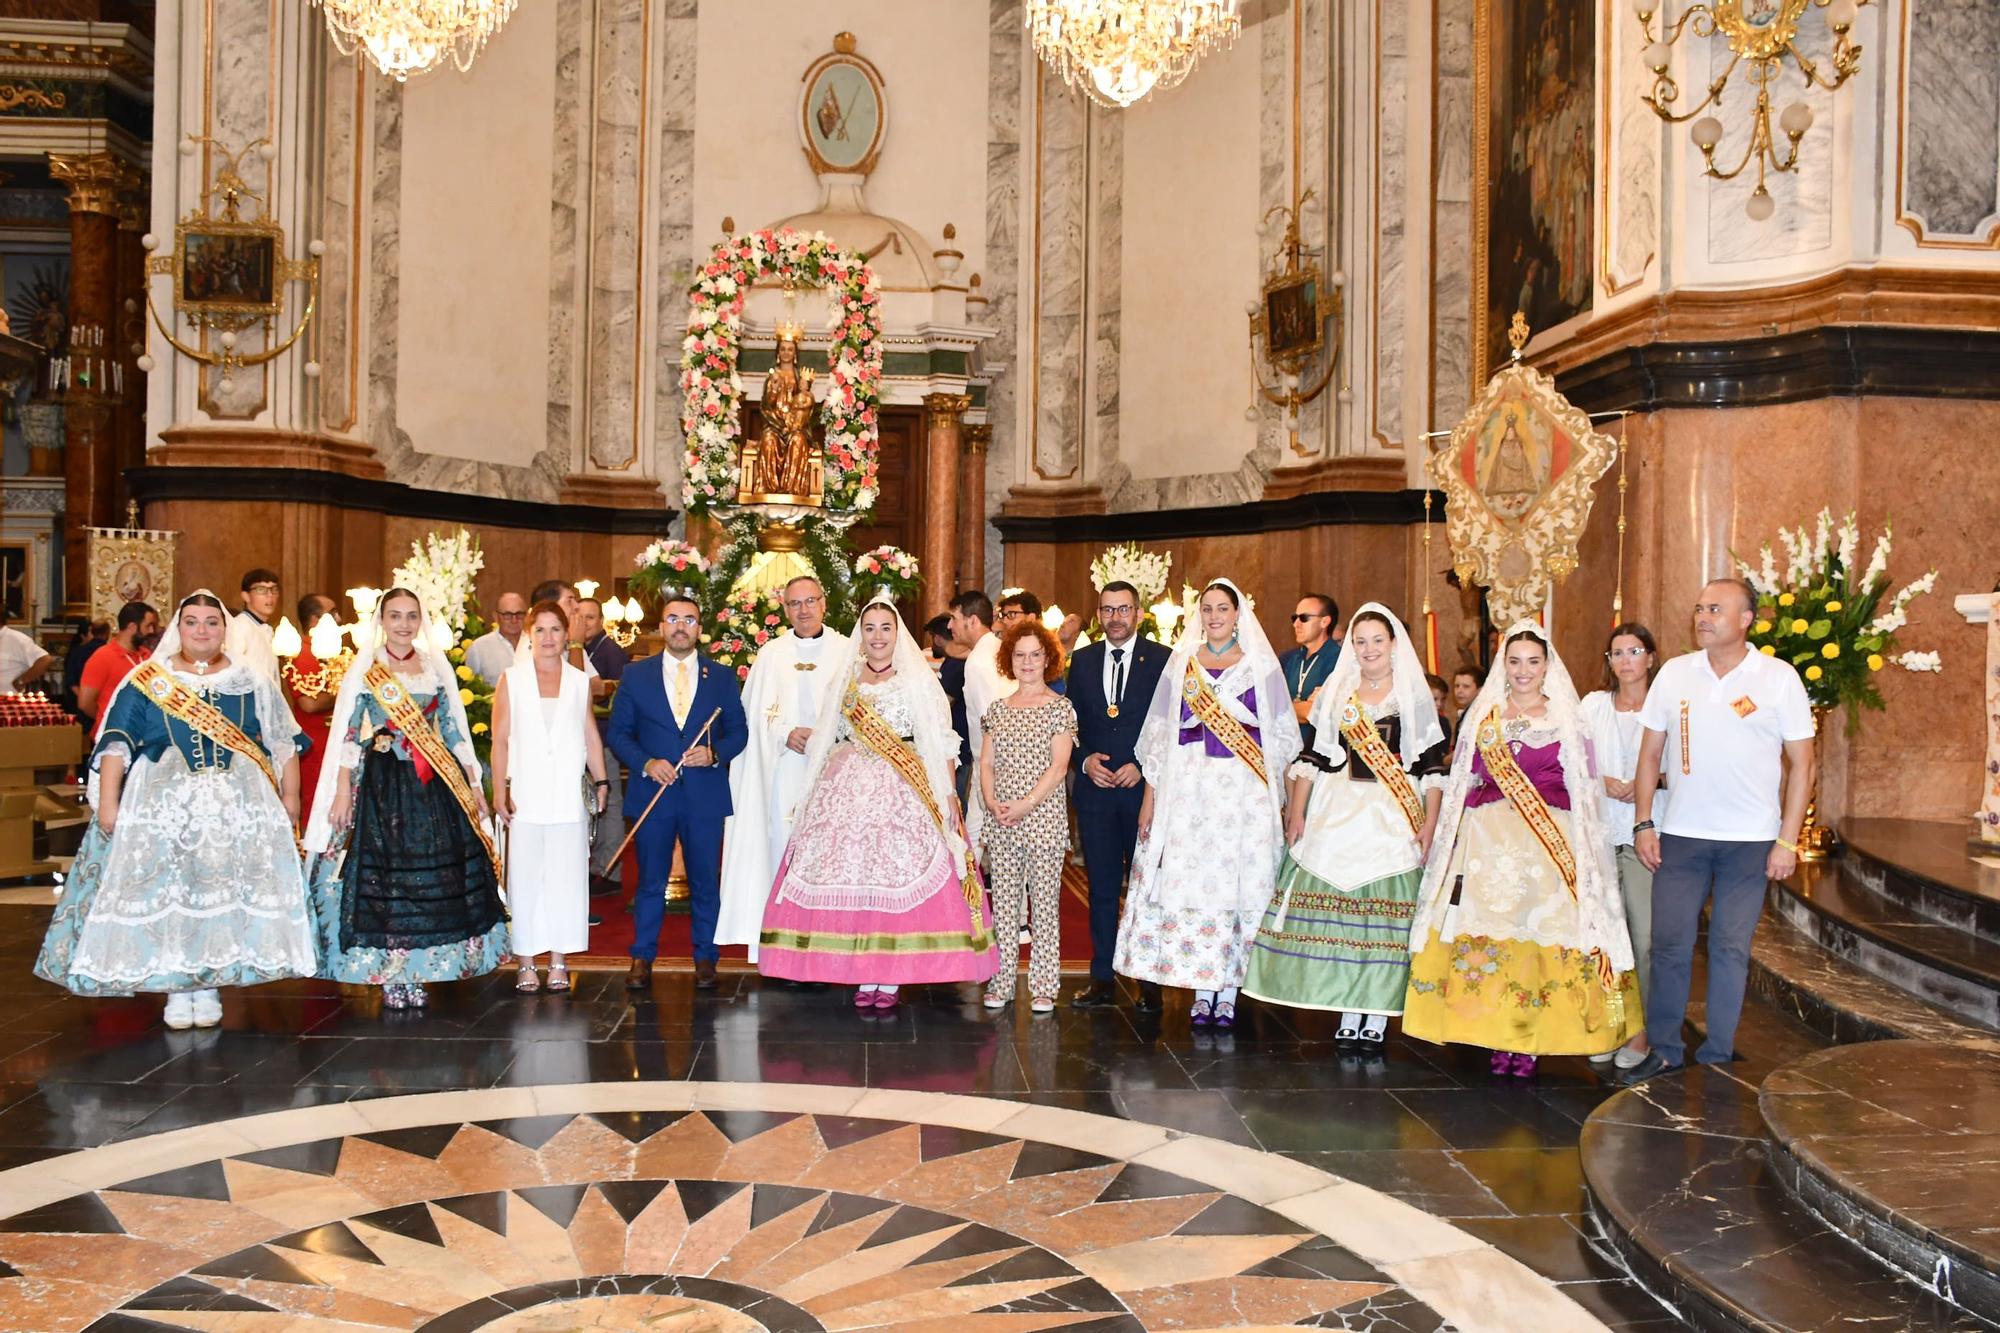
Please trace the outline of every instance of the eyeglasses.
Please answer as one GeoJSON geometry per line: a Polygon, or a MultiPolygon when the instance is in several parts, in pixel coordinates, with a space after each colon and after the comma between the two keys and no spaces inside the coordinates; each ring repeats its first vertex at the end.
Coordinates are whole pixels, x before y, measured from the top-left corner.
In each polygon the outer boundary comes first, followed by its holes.
{"type": "Polygon", "coordinates": [[[506,620],[512,619],[517,620],[524,618],[527,612],[523,611],[509,612],[503,610],[497,613],[499,619],[506,620]]]}
{"type": "Polygon", "coordinates": [[[279,591],[279,585],[271,582],[262,582],[251,585],[247,592],[252,593],[269,593],[274,594],[279,591]]]}
{"type": "Polygon", "coordinates": [[[698,616],[683,614],[670,614],[663,617],[663,624],[670,626],[695,627],[698,623],[698,616]]]}
{"type": "Polygon", "coordinates": [[[787,610],[797,611],[819,603],[824,599],[820,596],[814,595],[809,597],[787,600],[782,604],[787,610]]]}
{"type": "Polygon", "coordinates": [[[1100,605],[1097,610],[1101,619],[1110,619],[1135,615],[1137,611],[1136,606],[1113,605],[1100,605]]]}
{"type": "Polygon", "coordinates": [[[1633,647],[1625,649],[1611,649],[1606,654],[1607,658],[1613,660],[1625,659],[1630,660],[1642,659],[1649,655],[1649,651],[1643,647],[1633,647]]]}
{"type": "Polygon", "coordinates": [[[999,613],[1001,621],[1006,622],[1021,618],[1027,614],[1023,609],[1016,607],[1002,609],[999,613]]]}

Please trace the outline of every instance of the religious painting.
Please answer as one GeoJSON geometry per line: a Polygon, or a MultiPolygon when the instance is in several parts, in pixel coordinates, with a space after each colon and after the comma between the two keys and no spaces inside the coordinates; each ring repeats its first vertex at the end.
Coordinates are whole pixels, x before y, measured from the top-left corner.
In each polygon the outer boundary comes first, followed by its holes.
{"type": "Polygon", "coordinates": [[[878,69],[856,53],[857,41],[850,32],[837,35],[832,52],[818,58],[802,78],[800,126],[804,149],[816,173],[867,174],[873,170],[886,129],[887,113],[884,83],[878,69]]]}
{"type": "Polygon", "coordinates": [[[1551,379],[1526,364],[1504,367],[1453,431],[1448,446],[1428,459],[1430,478],[1446,495],[1447,531],[1460,584],[1486,587],[1493,624],[1504,626],[1540,612],[1553,586],[1576,567],[1576,548],[1591,507],[1593,485],[1616,457],[1616,441],[1592,429],[1587,415],[1557,392],[1551,379]]]}
{"type": "Polygon", "coordinates": [[[1476,167],[1475,200],[1474,364],[1476,376],[1488,375],[1505,355],[1505,331],[1515,312],[1523,313],[1534,330],[1544,331],[1588,311],[1592,307],[1597,138],[1595,80],[1597,6],[1551,0],[1478,0],[1475,105],[1484,109],[1475,122],[1476,167]]]}
{"type": "Polygon", "coordinates": [[[279,237],[275,229],[190,226],[182,228],[180,239],[180,270],[176,304],[179,309],[276,313],[277,308],[277,248],[279,237]]]}
{"type": "Polygon", "coordinates": [[[90,614],[92,618],[115,620],[118,611],[126,602],[143,601],[158,608],[172,604],[177,534],[163,531],[92,528],[87,530],[90,614]]]}
{"type": "Polygon", "coordinates": [[[1317,271],[1313,270],[1294,279],[1288,278],[1267,287],[1265,293],[1266,334],[1269,357],[1273,359],[1308,357],[1317,351],[1321,339],[1317,271]]]}

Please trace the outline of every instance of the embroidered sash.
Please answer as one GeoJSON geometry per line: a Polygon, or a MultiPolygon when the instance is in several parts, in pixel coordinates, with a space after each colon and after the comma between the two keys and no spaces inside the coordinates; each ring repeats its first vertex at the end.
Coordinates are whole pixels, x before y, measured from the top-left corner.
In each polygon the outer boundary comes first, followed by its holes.
{"type": "MultiPolygon", "coordinates": [[[[1555,864],[1574,902],[1577,898],[1577,865],[1569,843],[1540,793],[1520,767],[1509,744],[1504,739],[1497,705],[1480,724],[1474,739],[1492,777],[1555,864]]],[[[1611,1000],[1614,1019],[1622,1023],[1623,1007],[1615,971],[1608,955],[1599,947],[1590,950],[1598,979],[1611,1000]]]]}
{"type": "Polygon", "coordinates": [[[1182,694],[1193,715],[1257,776],[1259,783],[1269,784],[1261,745],[1251,738],[1243,724],[1227,711],[1196,663],[1190,660],[1185,673],[1182,694]]]}
{"type": "Polygon", "coordinates": [[[1389,749],[1386,741],[1369,719],[1357,695],[1351,697],[1340,714],[1340,732],[1350,750],[1365,760],[1376,777],[1396,800],[1410,826],[1413,836],[1420,833],[1424,818],[1423,804],[1396,754],[1389,749]]]}
{"type": "Polygon", "coordinates": [[[138,686],[163,712],[187,725],[197,733],[255,764],[276,791],[281,791],[279,778],[267,753],[221,711],[181,681],[157,661],[148,660],[133,671],[129,683],[138,686]]]}
{"type": "MultiPolygon", "coordinates": [[[[379,662],[369,667],[364,679],[394,726],[445,782],[484,846],[498,873],[500,855],[477,812],[477,801],[463,768],[425,717],[405,684],[379,662]]],[[[451,688],[448,682],[440,688],[451,688]]]]}
{"type": "MultiPolygon", "coordinates": [[[[923,762],[912,745],[905,742],[859,691],[857,683],[849,683],[843,699],[843,712],[854,735],[871,753],[886,761],[918,798],[943,837],[949,842],[949,825],[931,787],[923,762]]],[[[981,912],[982,889],[968,852],[961,890],[970,913],[972,947],[983,950],[993,942],[981,912]]]]}

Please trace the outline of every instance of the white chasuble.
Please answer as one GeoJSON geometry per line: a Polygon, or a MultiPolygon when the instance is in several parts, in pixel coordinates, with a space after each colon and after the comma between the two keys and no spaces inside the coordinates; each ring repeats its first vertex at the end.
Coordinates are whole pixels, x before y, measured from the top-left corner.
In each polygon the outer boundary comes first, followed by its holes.
{"type": "Polygon", "coordinates": [[[726,825],[716,942],[747,945],[750,961],[755,961],[764,908],[804,793],[807,765],[805,753],[788,748],[787,740],[794,728],[812,728],[829,685],[825,666],[847,637],[827,628],[812,640],[787,632],[762,648],[743,687],[743,703],[751,737],[743,753],[732,763],[729,776],[733,813],[726,825]]]}

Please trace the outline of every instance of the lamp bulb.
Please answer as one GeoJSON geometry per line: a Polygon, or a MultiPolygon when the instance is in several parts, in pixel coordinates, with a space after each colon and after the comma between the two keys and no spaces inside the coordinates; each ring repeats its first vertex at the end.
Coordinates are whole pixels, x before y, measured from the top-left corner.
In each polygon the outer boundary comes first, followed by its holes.
{"type": "Polygon", "coordinates": [[[1780,127],[1789,136],[1795,139],[1801,137],[1810,129],[1814,119],[1811,107],[1803,101],[1796,101],[1785,108],[1780,117],[1780,127]]]}
{"type": "Polygon", "coordinates": [[[235,333],[226,331],[220,335],[218,340],[221,347],[226,351],[232,350],[236,347],[237,339],[235,333]]]}
{"type": "Polygon", "coordinates": [[[1664,73],[1671,63],[1671,46],[1665,42],[1652,42],[1645,48],[1642,58],[1647,67],[1657,74],[1664,73]]]}
{"type": "Polygon", "coordinates": [[[317,379],[321,373],[321,365],[315,360],[310,360],[303,363],[302,370],[307,379],[317,379]]]}
{"type": "Polygon", "coordinates": [[[1259,312],[1260,308],[1260,303],[1255,300],[1250,300],[1245,302],[1245,312],[1247,316],[1255,317],[1259,312]]]}
{"type": "Polygon", "coordinates": [[[1851,27],[1858,17],[1858,6],[1855,0],[1830,0],[1826,7],[1826,18],[1829,26],[1837,33],[1843,33],[1851,27]]]}
{"type": "Polygon", "coordinates": [[[1719,119],[1711,116],[1705,116],[1695,122],[1691,129],[1691,136],[1696,145],[1705,152],[1713,150],[1720,141],[1723,133],[1723,126],[1719,119]]]}
{"type": "Polygon", "coordinates": [[[149,355],[142,355],[137,358],[136,363],[138,370],[144,373],[150,373],[155,367],[155,360],[149,355]]]}
{"type": "Polygon", "coordinates": [[[234,392],[235,384],[234,378],[226,374],[217,379],[216,392],[222,396],[229,396],[234,392]]]}
{"type": "Polygon", "coordinates": [[[325,242],[321,239],[315,238],[308,244],[308,252],[315,257],[319,257],[325,254],[327,247],[325,242]]]}
{"type": "Polygon", "coordinates": [[[1633,11],[1642,23],[1649,22],[1655,10],[1655,0],[1634,0],[1633,11]]]}
{"type": "Polygon", "coordinates": [[[185,157],[192,157],[197,150],[198,145],[195,139],[188,137],[180,141],[179,148],[180,154],[185,157]]]}
{"type": "Polygon", "coordinates": [[[1259,407],[1253,404],[1245,408],[1244,414],[1246,422],[1257,423],[1261,418],[1261,413],[1259,407]]]}
{"type": "Polygon", "coordinates": [[[154,233],[148,232],[141,236],[141,245],[144,250],[150,252],[156,249],[158,245],[158,237],[154,233]]]}
{"type": "Polygon", "coordinates": [[[1343,270],[1336,269],[1329,278],[1331,283],[1336,289],[1343,288],[1347,282],[1347,276],[1343,270]]]}
{"type": "Polygon", "coordinates": [[[259,156],[264,162],[274,161],[278,154],[277,145],[267,142],[258,149],[259,156]]]}
{"type": "Polygon", "coordinates": [[[1746,202],[1745,209],[1747,216],[1754,221],[1761,222],[1769,219],[1775,211],[1775,202],[1764,187],[1759,186],[1746,202]]]}

